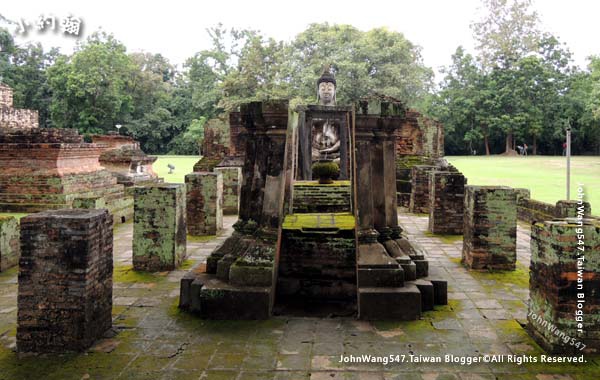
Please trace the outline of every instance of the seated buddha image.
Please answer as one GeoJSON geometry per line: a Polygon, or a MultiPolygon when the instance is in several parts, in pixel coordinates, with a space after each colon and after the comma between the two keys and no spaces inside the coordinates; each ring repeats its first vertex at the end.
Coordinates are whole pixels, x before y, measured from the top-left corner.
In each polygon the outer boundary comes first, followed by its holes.
{"type": "MultiPolygon", "coordinates": [[[[328,120],[314,120],[312,127],[312,150],[311,154],[313,162],[321,160],[333,160],[339,163],[340,151],[340,126],[334,124],[328,120]]],[[[319,105],[326,106],[336,106],[336,81],[334,76],[326,69],[317,82],[317,96],[319,105]]]]}

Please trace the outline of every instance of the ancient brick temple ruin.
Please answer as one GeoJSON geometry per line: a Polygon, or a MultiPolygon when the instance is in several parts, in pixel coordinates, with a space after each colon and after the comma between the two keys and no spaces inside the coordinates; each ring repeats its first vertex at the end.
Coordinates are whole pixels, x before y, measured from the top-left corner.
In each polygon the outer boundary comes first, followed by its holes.
{"type": "Polygon", "coordinates": [[[41,212],[24,217],[21,221],[22,249],[19,267],[18,316],[17,327],[17,351],[47,353],[86,350],[112,326],[113,220],[107,210],[76,210],[64,209],[41,212]]]}
{"type": "MultiPolygon", "coordinates": [[[[239,217],[234,234],[209,256],[205,271],[202,265],[190,271],[181,281],[180,307],[211,319],[264,319],[276,312],[295,310],[300,304],[304,309],[333,308],[335,313],[352,314],[364,319],[418,319],[423,311],[447,302],[446,282],[428,278],[429,264],[422,249],[405,237],[397,222],[396,159],[398,147],[408,148],[411,133],[403,130],[416,117],[400,102],[383,96],[372,96],[351,107],[312,105],[289,110],[287,101],[256,102],[242,105],[240,111],[230,114],[230,126],[243,126],[244,146],[236,149],[244,153],[244,158],[239,217]],[[333,157],[340,163],[340,177],[331,184],[320,184],[312,178],[311,166],[315,161],[315,151],[324,135],[338,139],[333,157]]],[[[427,132],[421,139],[435,139],[438,147],[441,137],[427,132]]],[[[433,130],[442,132],[437,125],[433,130]]]]}
{"type": "Polygon", "coordinates": [[[528,315],[528,330],[534,339],[546,350],[553,353],[567,353],[571,354],[590,353],[600,353],[600,224],[599,220],[578,217],[533,223],[531,234],[530,295],[528,315]]]}
{"type": "Polygon", "coordinates": [[[505,270],[515,270],[517,258],[516,244],[517,232],[517,194],[514,189],[508,187],[494,186],[467,186],[465,195],[464,228],[462,262],[470,269],[505,270]]]}
{"type": "Polygon", "coordinates": [[[4,271],[18,264],[20,248],[20,237],[19,224],[16,217],[11,216],[0,216],[0,272],[4,271]]]}
{"type": "Polygon", "coordinates": [[[118,184],[112,174],[101,166],[99,158],[103,150],[102,145],[85,143],[76,130],[70,129],[39,128],[37,111],[12,109],[12,89],[0,84],[0,211],[9,212],[32,212],[70,207],[77,198],[103,197],[106,205],[117,222],[131,217],[133,211],[131,198],[126,196],[123,185],[118,184]]]}
{"type": "Polygon", "coordinates": [[[117,183],[122,184],[127,187],[148,185],[163,182],[153,170],[152,165],[156,160],[156,157],[146,155],[141,149],[139,142],[135,141],[132,137],[120,135],[117,133],[110,133],[107,135],[96,135],[92,136],[92,143],[105,146],[99,158],[100,164],[117,178],[117,183]]]}

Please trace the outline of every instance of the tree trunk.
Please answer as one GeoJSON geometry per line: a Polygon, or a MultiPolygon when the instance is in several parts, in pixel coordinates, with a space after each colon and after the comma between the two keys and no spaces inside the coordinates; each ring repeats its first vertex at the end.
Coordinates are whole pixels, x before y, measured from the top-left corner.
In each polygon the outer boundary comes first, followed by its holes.
{"type": "Polygon", "coordinates": [[[490,154],[489,143],[487,134],[485,135],[484,136],[484,141],[486,156],[489,156],[490,154]]]}
{"type": "Polygon", "coordinates": [[[513,132],[511,131],[509,132],[508,132],[506,137],[505,152],[504,151],[503,155],[511,156],[515,156],[518,155],[516,151],[512,148],[513,144],[513,132]]]}
{"type": "Polygon", "coordinates": [[[532,155],[537,155],[537,140],[535,134],[533,137],[533,148],[532,155]]]}

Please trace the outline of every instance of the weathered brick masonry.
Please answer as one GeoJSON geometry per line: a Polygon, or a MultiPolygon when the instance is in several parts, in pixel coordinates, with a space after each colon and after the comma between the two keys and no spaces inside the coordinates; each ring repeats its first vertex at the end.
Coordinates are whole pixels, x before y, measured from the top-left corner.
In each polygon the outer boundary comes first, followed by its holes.
{"type": "Polygon", "coordinates": [[[196,172],[185,175],[186,195],[187,229],[189,234],[197,236],[214,235],[223,227],[223,177],[221,173],[203,172],[196,172]]]}
{"type": "Polygon", "coordinates": [[[470,269],[510,270],[514,270],[516,263],[516,233],[517,227],[516,194],[513,189],[506,187],[478,186],[466,186],[465,196],[464,223],[462,261],[470,269]]]}
{"type": "Polygon", "coordinates": [[[0,272],[1,272],[14,266],[18,263],[20,248],[20,240],[19,223],[15,217],[0,216],[0,272]]]}
{"type": "Polygon", "coordinates": [[[563,353],[580,354],[579,347],[570,344],[569,338],[573,338],[587,346],[583,352],[592,353],[600,353],[600,222],[593,219],[571,219],[539,222],[532,225],[531,241],[530,293],[528,320],[528,330],[535,340],[545,349],[554,353],[563,353]],[[581,310],[581,321],[577,321],[577,310],[581,310]],[[564,336],[558,336],[553,329],[557,329],[564,336]]]}
{"type": "Polygon", "coordinates": [[[295,181],[293,189],[293,213],[331,213],[350,212],[351,198],[351,189],[349,181],[336,181],[331,184],[319,184],[315,181],[295,181]]]}
{"type": "Polygon", "coordinates": [[[96,144],[86,144],[76,130],[72,129],[38,128],[37,112],[28,110],[12,110],[12,90],[5,86],[0,85],[0,210],[10,212],[34,212],[51,209],[70,208],[75,198],[90,197],[103,197],[107,207],[117,222],[123,221],[131,216],[133,211],[133,200],[125,195],[124,189],[111,174],[100,165],[99,159],[103,146],[96,144]],[[17,111],[25,112],[21,117],[17,111]]]}
{"type": "Polygon", "coordinates": [[[215,173],[221,173],[223,178],[223,192],[222,196],[223,200],[223,214],[230,215],[234,215],[238,213],[239,209],[240,190],[242,181],[242,172],[241,167],[216,167],[214,170],[215,173]]]}
{"type": "Polygon", "coordinates": [[[429,195],[429,187],[430,173],[437,168],[431,165],[417,165],[412,167],[411,174],[410,202],[409,207],[409,212],[416,213],[429,213],[430,202],[429,195]]]}
{"type": "Polygon", "coordinates": [[[111,327],[112,317],[113,222],[107,210],[72,210],[64,209],[33,214],[21,219],[21,250],[18,299],[17,348],[19,352],[58,352],[86,350],[111,327]]]}
{"type": "Polygon", "coordinates": [[[430,173],[430,198],[429,231],[433,233],[442,234],[462,234],[463,230],[464,193],[465,193],[466,178],[460,172],[438,171],[434,171],[430,173]]]}
{"type": "Polygon", "coordinates": [[[133,254],[133,265],[136,270],[153,271],[173,270],[179,266],[185,258],[187,237],[186,232],[186,209],[185,188],[184,184],[162,184],[145,187],[136,187],[134,191],[135,202],[134,207],[133,254]]]}
{"type": "Polygon", "coordinates": [[[22,129],[39,128],[39,120],[38,111],[26,109],[17,109],[13,108],[13,92],[11,88],[5,85],[0,83],[0,128],[9,128],[22,129]]]}
{"type": "Polygon", "coordinates": [[[518,193],[518,206],[517,211],[518,219],[529,223],[533,223],[539,221],[551,220],[557,218],[576,217],[579,206],[583,206],[584,215],[588,216],[591,215],[591,206],[589,202],[583,202],[580,204],[575,200],[568,201],[564,200],[557,201],[555,205],[535,200],[530,198],[530,191],[527,189],[515,189],[518,193]]]}

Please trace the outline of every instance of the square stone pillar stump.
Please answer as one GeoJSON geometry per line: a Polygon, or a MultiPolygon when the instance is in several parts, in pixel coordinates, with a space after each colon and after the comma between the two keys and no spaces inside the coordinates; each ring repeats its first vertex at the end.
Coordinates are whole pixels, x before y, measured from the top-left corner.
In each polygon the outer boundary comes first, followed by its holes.
{"type": "Polygon", "coordinates": [[[409,208],[409,212],[414,213],[429,213],[430,202],[429,191],[430,191],[429,186],[430,175],[431,171],[435,170],[435,167],[430,165],[417,165],[412,167],[411,172],[411,190],[409,208]]]}
{"type": "Polygon", "coordinates": [[[186,244],[187,240],[186,227],[186,217],[185,213],[186,207],[185,188],[184,184],[163,184],[146,187],[136,187],[134,191],[134,218],[133,241],[133,265],[135,270],[150,271],[160,271],[173,270],[180,266],[186,255],[186,244]]]}
{"type": "Polygon", "coordinates": [[[18,264],[20,248],[19,231],[19,223],[15,217],[4,217],[0,216],[0,272],[4,271],[18,264]]]}
{"type": "Polygon", "coordinates": [[[111,327],[113,251],[113,219],[107,210],[62,209],[32,214],[21,219],[21,250],[18,297],[17,350],[21,352],[54,353],[86,350],[111,327]]]}
{"type": "Polygon", "coordinates": [[[584,353],[596,354],[600,353],[600,223],[596,219],[569,218],[560,220],[538,222],[532,225],[531,236],[530,295],[527,330],[540,346],[549,352],[576,355],[584,353]],[[566,337],[574,339],[573,345],[566,337]],[[586,346],[581,352],[582,344],[586,346]]]}
{"type": "Polygon", "coordinates": [[[242,180],[242,171],[241,167],[218,167],[214,169],[214,173],[221,173],[223,177],[223,214],[228,215],[237,215],[239,210],[239,206],[240,192],[242,180]]]}
{"type": "Polygon", "coordinates": [[[189,235],[199,236],[216,235],[219,230],[223,228],[223,175],[218,172],[195,172],[186,175],[185,178],[187,208],[187,227],[189,235]]]}
{"type": "Polygon", "coordinates": [[[517,195],[514,189],[506,187],[482,186],[467,186],[465,194],[464,227],[464,232],[462,256],[462,261],[468,268],[478,270],[486,269],[491,270],[514,270],[516,265],[517,195]]]}
{"type": "Polygon", "coordinates": [[[430,190],[429,231],[438,234],[455,234],[459,235],[463,233],[464,195],[466,182],[466,178],[459,172],[440,171],[432,171],[430,174],[430,190]]]}

